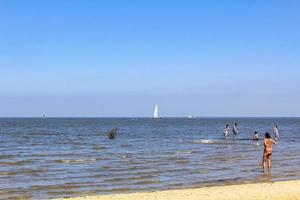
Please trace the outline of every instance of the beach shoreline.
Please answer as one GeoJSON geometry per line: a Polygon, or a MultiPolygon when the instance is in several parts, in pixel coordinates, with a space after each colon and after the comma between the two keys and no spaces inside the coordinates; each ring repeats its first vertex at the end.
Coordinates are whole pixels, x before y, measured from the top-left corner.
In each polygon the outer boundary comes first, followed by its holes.
{"type": "Polygon", "coordinates": [[[164,190],[160,191],[150,192],[140,192],[136,193],[116,194],[105,195],[89,196],[82,197],[64,198],[60,198],[55,200],[63,200],[67,199],[72,200],[135,200],[156,200],[160,199],[169,200],[196,200],[200,199],[209,200],[248,200],[261,199],[268,200],[266,199],[279,200],[296,200],[300,199],[300,180],[296,180],[294,181],[280,181],[276,182],[256,183],[246,184],[232,185],[216,186],[204,187],[189,189],[164,190]]]}

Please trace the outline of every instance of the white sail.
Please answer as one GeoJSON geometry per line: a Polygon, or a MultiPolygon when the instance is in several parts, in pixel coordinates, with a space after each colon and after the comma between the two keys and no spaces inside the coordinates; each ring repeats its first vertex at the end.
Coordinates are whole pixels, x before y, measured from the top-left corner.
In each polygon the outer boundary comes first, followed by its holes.
{"type": "Polygon", "coordinates": [[[154,110],[153,117],[155,119],[156,119],[160,118],[159,114],[159,110],[158,105],[156,105],[154,110]]]}

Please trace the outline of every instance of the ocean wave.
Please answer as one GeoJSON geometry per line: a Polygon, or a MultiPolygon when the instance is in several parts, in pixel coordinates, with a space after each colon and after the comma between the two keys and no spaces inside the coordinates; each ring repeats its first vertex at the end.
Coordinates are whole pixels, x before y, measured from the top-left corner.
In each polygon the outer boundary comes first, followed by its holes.
{"type": "Polygon", "coordinates": [[[102,150],[107,148],[102,146],[97,145],[96,147],[95,145],[93,149],[96,150],[102,150]]]}
{"type": "Polygon", "coordinates": [[[188,163],[190,161],[188,159],[182,158],[180,159],[179,159],[175,162],[181,164],[188,163]]]}
{"type": "Polygon", "coordinates": [[[179,155],[183,155],[190,154],[198,152],[194,150],[187,151],[189,150],[185,151],[178,151],[174,154],[179,155]]]}
{"type": "Polygon", "coordinates": [[[122,144],[119,146],[124,147],[132,147],[132,145],[130,144],[122,144]]]}
{"type": "Polygon", "coordinates": [[[142,181],[139,181],[134,184],[140,185],[155,184],[160,183],[160,180],[146,180],[142,181]]]}
{"type": "Polygon", "coordinates": [[[87,159],[67,159],[55,160],[55,162],[62,163],[81,163],[92,162],[98,160],[95,158],[89,158],[87,159]]]}
{"type": "Polygon", "coordinates": [[[193,170],[192,173],[199,174],[207,174],[211,171],[208,169],[195,169],[197,170],[193,170]]]}
{"type": "Polygon", "coordinates": [[[19,166],[24,165],[31,164],[35,161],[31,160],[18,160],[20,161],[15,161],[3,162],[2,164],[10,165],[15,166],[19,166]]]}
{"type": "Polygon", "coordinates": [[[109,166],[102,166],[101,169],[104,170],[108,170],[112,168],[109,166]]]}
{"type": "Polygon", "coordinates": [[[6,159],[11,158],[16,156],[14,155],[7,155],[9,154],[6,155],[2,154],[1,156],[0,154],[0,159],[6,159]]]}
{"type": "Polygon", "coordinates": [[[47,169],[19,169],[21,170],[13,171],[0,171],[0,175],[6,175],[10,176],[12,175],[27,174],[35,175],[35,174],[47,172],[49,170],[47,169]]]}

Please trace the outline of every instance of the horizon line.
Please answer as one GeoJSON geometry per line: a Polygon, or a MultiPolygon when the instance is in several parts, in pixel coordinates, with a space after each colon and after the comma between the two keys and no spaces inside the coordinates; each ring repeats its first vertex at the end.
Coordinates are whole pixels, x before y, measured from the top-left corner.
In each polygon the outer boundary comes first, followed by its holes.
{"type": "MultiPolygon", "coordinates": [[[[204,118],[300,118],[300,116],[192,116],[194,117],[189,119],[204,118]]],[[[147,118],[152,119],[152,117],[146,116],[48,116],[50,117],[45,116],[45,119],[56,118],[147,118]]],[[[9,118],[43,118],[43,116],[0,116],[0,119],[9,118]]],[[[162,117],[159,119],[178,118],[187,118],[188,120],[188,116],[164,116],[166,117],[162,117]]]]}

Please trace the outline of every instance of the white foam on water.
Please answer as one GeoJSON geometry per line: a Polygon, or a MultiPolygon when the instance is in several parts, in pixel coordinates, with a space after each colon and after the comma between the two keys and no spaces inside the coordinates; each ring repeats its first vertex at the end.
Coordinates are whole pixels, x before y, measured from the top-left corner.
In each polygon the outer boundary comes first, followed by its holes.
{"type": "Polygon", "coordinates": [[[210,144],[214,143],[214,141],[210,139],[199,139],[201,140],[196,140],[195,143],[204,144],[210,144]]]}

